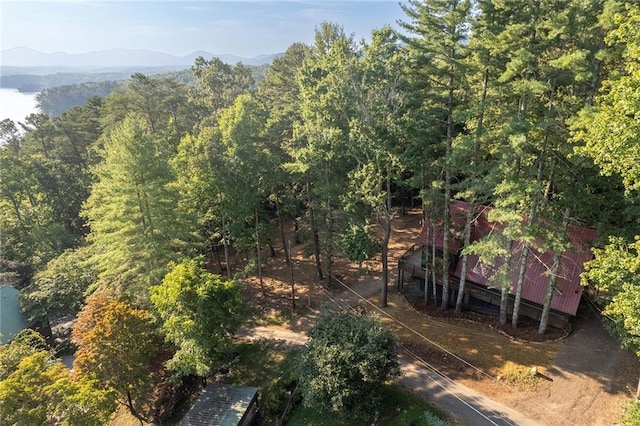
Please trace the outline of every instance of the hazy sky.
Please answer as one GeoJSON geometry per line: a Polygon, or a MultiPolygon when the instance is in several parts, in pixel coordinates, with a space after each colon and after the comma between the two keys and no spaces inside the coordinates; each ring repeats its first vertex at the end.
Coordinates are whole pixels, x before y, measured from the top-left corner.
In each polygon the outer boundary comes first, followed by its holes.
{"type": "Polygon", "coordinates": [[[355,0],[329,1],[219,1],[85,1],[81,0],[45,1],[0,0],[0,48],[26,47],[49,53],[59,51],[75,53],[116,48],[149,49],[183,56],[199,49],[219,54],[228,53],[246,57],[282,52],[293,42],[313,43],[314,27],[324,20],[340,24],[348,34],[355,33],[357,40],[368,37],[372,29],[388,24],[396,26],[396,20],[406,18],[396,0],[361,1],[355,0]]]}

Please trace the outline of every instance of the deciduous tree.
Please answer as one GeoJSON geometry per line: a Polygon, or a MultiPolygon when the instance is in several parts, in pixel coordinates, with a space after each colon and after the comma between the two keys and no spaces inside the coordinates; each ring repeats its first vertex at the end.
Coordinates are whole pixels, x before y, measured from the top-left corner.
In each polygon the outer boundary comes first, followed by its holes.
{"type": "Polygon", "coordinates": [[[54,424],[71,425],[102,425],[107,421],[114,409],[115,400],[111,391],[98,389],[91,380],[85,378],[73,379],[67,367],[55,359],[41,336],[33,331],[27,329],[14,338],[11,343],[0,347],[0,423],[16,425],[54,424]]]}
{"type": "Polygon", "coordinates": [[[36,273],[29,285],[21,291],[21,305],[32,317],[53,320],[68,315],[74,315],[80,310],[89,291],[95,288],[97,281],[97,274],[90,260],[93,255],[92,250],[94,246],[83,246],[76,249],[70,249],[64,252],[59,256],[47,263],[46,267],[36,273]]]}
{"type": "Polygon", "coordinates": [[[193,259],[186,259],[173,266],[160,285],[151,288],[151,301],[163,322],[162,329],[166,338],[178,348],[172,359],[167,363],[167,367],[173,371],[177,377],[192,375],[206,377],[210,371],[213,363],[227,348],[229,338],[236,330],[240,323],[240,318],[244,305],[237,286],[233,281],[227,281],[205,270],[201,262],[193,259]]]}
{"type": "Polygon", "coordinates": [[[83,378],[100,381],[101,388],[115,392],[118,402],[126,407],[135,416],[142,419],[142,405],[145,401],[143,397],[152,385],[152,374],[155,359],[163,354],[162,342],[155,322],[148,311],[136,308],[125,302],[111,298],[104,292],[99,292],[89,297],[78,317],[72,335],[72,341],[78,348],[73,367],[74,375],[79,379],[83,378]]]}

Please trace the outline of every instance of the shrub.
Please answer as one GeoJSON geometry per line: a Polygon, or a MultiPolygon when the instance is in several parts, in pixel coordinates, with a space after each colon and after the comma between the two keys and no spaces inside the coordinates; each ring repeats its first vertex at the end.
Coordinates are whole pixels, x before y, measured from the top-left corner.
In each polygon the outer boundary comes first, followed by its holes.
{"type": "Polygon", "coordinates": [[[379,245],[374,238],[371,228],[369,224],[362,224],[351,222],[342,230],[339,236],[338,243],[344,255],[351,261],[358,262],[359,267],[364,261],[372,258],[379,245]]]}
{"type": "Polygon", "coordinates": [[[395,345],[391,331],[375,316],[360,316],[346,312],[335,314],[324,312],[308,333],[310,340],[302,354],[299,365],[299,388],[306,407],[334,413],[345,417],[353,415],[368,418],[375,413],[382,385],[391,377],[399,374],[395,345]]]}
{"type": "Polygon", "coordinates": [[[515,364],[509,361],[503,367],[500,371],[499,377],[518,389],[519,390],[530,390],[535,388],[540,379],[537,374],[537,370],[533,368],[529,368],[521,365],[515,364]]]}
{"type": "Polygon", "coordinates": [[[634,426],[640,424],[640,401],[632,400],[634,401],[629,401],[628,405],[625,408],[623,418],[620,424],[623,426],[634,426]]]}

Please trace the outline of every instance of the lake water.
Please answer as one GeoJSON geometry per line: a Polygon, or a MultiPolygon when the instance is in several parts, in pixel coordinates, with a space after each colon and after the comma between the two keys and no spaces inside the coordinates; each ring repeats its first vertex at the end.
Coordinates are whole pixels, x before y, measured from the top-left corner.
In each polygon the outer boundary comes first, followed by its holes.
{"type": "Polygon", "coordinates": [[[23,93],[13,89],[0,88],[0,121],[7,118],[11,119],[15,122],[21,121],[24,122],[25,117],[32,113],[38,112],[35,99],[36,93],[23,93]]]}

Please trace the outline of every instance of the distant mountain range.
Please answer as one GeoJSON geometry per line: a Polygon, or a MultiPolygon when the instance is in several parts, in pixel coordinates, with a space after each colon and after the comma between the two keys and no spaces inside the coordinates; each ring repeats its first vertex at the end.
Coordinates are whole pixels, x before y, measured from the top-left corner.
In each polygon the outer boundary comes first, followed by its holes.
{"type": "Polygon", "coordinates": [[[204,51],[197,51],[185,56],[178,56],[156,51],[137,49],[116,49],[90,52],[78,54],[71,54],[63,52],[45,53],[31,49],[19,47],[0,51],[0,64],[4,67],[36,67],[59,68],[81,68],[86,70],[131,67],[189,67],[193,65],[197,57],[201,56],[207,59],[218,57],[224,62],[230,64],[241,62],[246,65],[261,65],[271,63],[273,59],[281,54],[262,55],[250,58],[246,58],[228,54],[216,54],[204,51]]]}

